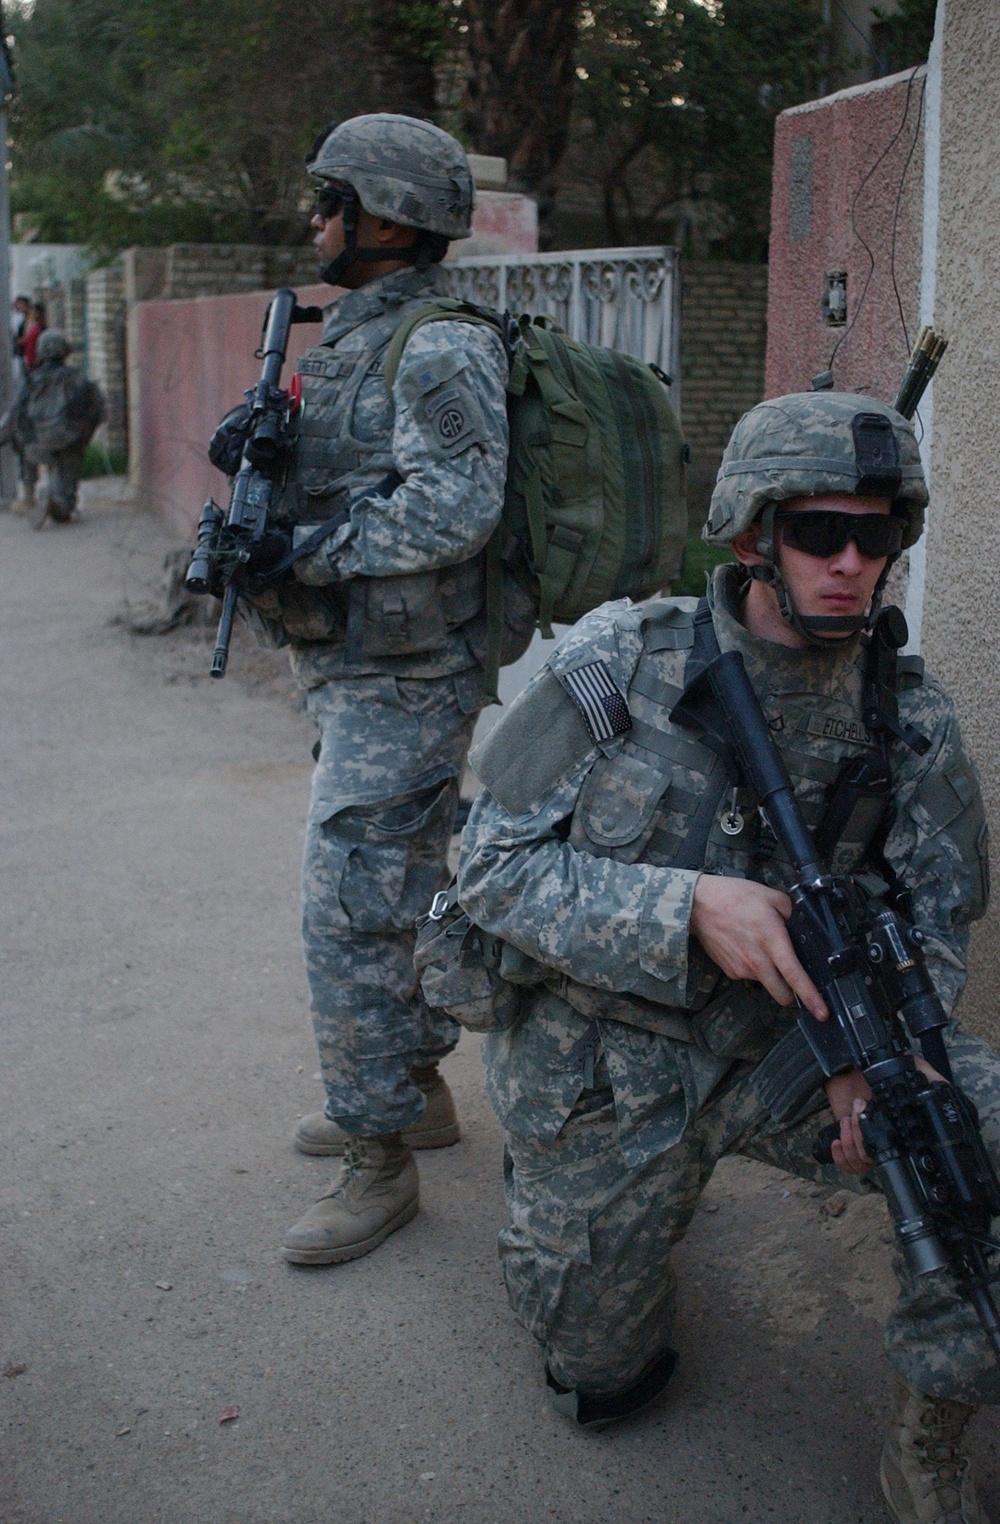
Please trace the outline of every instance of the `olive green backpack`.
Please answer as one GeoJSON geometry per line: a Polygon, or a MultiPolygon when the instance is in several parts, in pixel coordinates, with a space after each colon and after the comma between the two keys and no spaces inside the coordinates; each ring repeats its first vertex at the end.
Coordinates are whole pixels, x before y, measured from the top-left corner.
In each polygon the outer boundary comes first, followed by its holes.
{"type": "Polygon", "coordinates": [[[668,587],[681,569],[687,532],[684,467],[688,452],[666,390],[669,382],[660,370],[628,354],[572,340],[548,318],[513,317],[455,299],[438,297],[409,316],[398,328],[386,354],[385,377],[391,389],[406,342],[415,330],[428,322],[457,319],[489,325],[499,332],[509,356],[508,409],[510,448],[502,519],[489,544],[487,557],[488,679],[495,684],[503,619],[503,568],[520,575],[535,599],[539,629],[550,637],[552,622],[572,623],[607,600],[623,597],[641,598],[668,587]]]}

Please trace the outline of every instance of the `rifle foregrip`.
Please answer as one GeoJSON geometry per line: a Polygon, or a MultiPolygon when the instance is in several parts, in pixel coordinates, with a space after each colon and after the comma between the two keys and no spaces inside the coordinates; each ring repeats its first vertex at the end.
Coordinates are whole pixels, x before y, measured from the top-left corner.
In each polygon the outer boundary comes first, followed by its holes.
{"type": "Polygon", "coordinates": [[[833,1164],[832,1143],[840,1138],[840,1124],[835,1122],[823,1127],[814,1141],[812,1153],[815,1160],[821,1164],[833,1164]]]}

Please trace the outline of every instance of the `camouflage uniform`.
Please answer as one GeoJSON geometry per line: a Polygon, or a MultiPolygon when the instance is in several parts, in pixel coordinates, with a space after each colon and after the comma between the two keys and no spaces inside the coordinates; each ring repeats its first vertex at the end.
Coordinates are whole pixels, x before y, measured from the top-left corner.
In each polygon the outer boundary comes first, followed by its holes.
{"type": "MultiPolygon", "coordinates": [[[[524,988],[518,1023],[484,1040],[488,1091],[506,1134],[506,1181],[510,1219],[499,1240],[508,1294],[518,1317],[544,1345],[554,1381],[579,1392],[625,1391],[669,1343],[674,1307],[668,1249],[682,1236],[718,1158],[740,1151],[810,1179],[845,1184],[846,1177],[814,1163],[810,1151],[826,1100],[817,1090],[808,1116],[782,1128],[754,1089],[755,1066],[793,1022],[759,985],[726,981],[687,930],[700,869],[787,887],[790,872],[744,793],[734,803],[744,822],[734,835],[721,828],[733,806],[713,773],[717,758],[666,718],[684,682],[694,606],[690,599],[643,604],[608,604],[577,625],[472,760],[485,785],[466,828],[459,885],[461,902],[475,921],[519,950],[524,988]],[[633,727],[596,744],[563,683],[567,675],[598,660],[627,699],[633,727]],[[713,822],[693,861],[688,846],[706,798],[713,822]],[[546,748],[530,744],[543,725],[546,748]]],[[[932,740],[925,757],[894,747],[894,821],[884,848],[887,861],[910,888],[935,983],[950,1012],[966,977],[967,922],[983,911],[986,895],[985,827],[975,774],[964,755],[951,702],[936,683],[912,677],[899,691],[900,715],[932,740]]],[[[842,760],[869,744],[861,716],[858,637],[806,651],[753,638],[737,619],[738,569],[723,568],[712,581],[713,624],[722,650],[741,650],[810,826],[819,822],[825,789],[842,760]]],[[[911,1283],[899,1266],[901,1295],[885,1336],[889,1359],[921,1391],[974,1401],[1000,1401],[1000,1379],[976,1316],[943,1273],[911,1283]]],[[[956,1080],[979,1105],[986,1141],[1000,1165],[1000,1063],[984,1043],[952,1024],[948,1039],[956,1080]]],[[[846,839],[837,850],[836,871],[857,869],[864,849],[846,839]]]]}
{"type": "Polygon", "coordinates": [[[353,1136],[374,1137],[411,1126],[422,1115],[424,1097],[409,1075],[412,1066],[431,1062],[454,1047],[458,1029],[449,1019],[429,1015],[412,970],[413,921],[446,878],[446,854],[458,799],[458,782],[484,692],[481,663],[485,652],[484,547],[501,513],[507,453],[506,357],[495,331],[461,322],[439,321],[418,330],[406,345],[391,395],[383,376],[384,354],[399,323],[438,290],[437,271],[406,269],[352,290],[327,309],[323,340],[299,362],[304,402],[296,451],[280,507],[305,533],[349,506],[348,522],[295,567],[295,577],[258,599],[250,617],[262,638],[290,643],[293,670],[322,736],[307,830],[303,876],[303,936],[329,1118],[353,1136]]]}
{"type": "Polygon", "coordinates": [[[64,363],[72,347],[61,330],[49,329],[39,339],[36,367],[25,374],[13,405],[0,424],[0,438],[13,444],[20,460],[20,476],[29,500],[33,495],[42,465],[47,470],[44,492],[49,515],[58,522],[69,521],[75,510],[86,445],[105,416],[105,406],[98,388],[64,363]],[[36,427],[35,420],[45,421],[41,434],[36,427]]]}

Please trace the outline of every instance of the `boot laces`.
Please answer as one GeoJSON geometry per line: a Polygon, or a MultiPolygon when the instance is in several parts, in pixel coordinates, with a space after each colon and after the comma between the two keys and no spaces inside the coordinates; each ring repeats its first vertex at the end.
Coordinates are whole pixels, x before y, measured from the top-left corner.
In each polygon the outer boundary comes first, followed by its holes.
{"type": "Polygon", "coordinates": [[[927,1406],[921,1416],[921,1430],[914,1437],[914,1447],[928,1474],[928,1480],[933,1489],[959,1492],[970,1461],[962,1448],[962,1439],[969,1414],[949,1410],[958,1406],[942,1401],[927,1406]]]}
{"type": "Polygon", "coordinates": [[[345,1180],[349,1177],[355,1175],[370,1163],[366,1150],[368,1140],[357,1138],[351,1138],[345,1145],[343,1155],[343,1176],[345,1180]]]}
{"type": "Polygon", "coordinates": [[[325,1194],[325,1199],[345,1195],[370,1166],[371,1162],[365,1152],[367,1139],[351,1138],[345,1145],[341,1160],[341,1167],[331,1186],[325,1194]]]}

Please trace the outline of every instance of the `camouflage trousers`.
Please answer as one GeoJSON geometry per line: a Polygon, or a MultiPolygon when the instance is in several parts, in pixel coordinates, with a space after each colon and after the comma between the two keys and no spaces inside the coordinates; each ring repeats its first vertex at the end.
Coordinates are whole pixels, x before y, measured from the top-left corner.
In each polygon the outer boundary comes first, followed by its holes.
{"type": "Polygon", "coordinates": [[[374,676],[334,680],[308,693],[307,706],[321,736],[305,842],[302,897],[303,942],[315,1032],[326,1095],[326,1116],[354,1135],[370,1137],[409,1127],[423,1114],[424,1097],[409,1075],[412,1067],[433,1062],[455,1047],[460,1028],[442,1013],[432,1013],[422,999],[413,969],[414,922],[448,880],[447,855],[458,799],[458,783],[477,716],[462,709],[452,677],[412,680],[374,676]]]}
{"type": "MultiPolygon", "coordinates": [[[[84,451],[80,448],[72,448],[51,456],[45,464],[46,478],[43,490],[47,491],[50,507],[50,516],[58,521],[68,520],[75,511],[84,451]]],[[[20,474],[25,486],[33,488],[37,485],[40,467],[22,456],[20,474]]]]}
{"type": "MultiPolygon", "coordinates": [[[[614,1093],[594,1027],[594,1044],[581,1086],[529,1066],[517,1070],[518,1042],[484,1044],[490,1097],[515,1097],[506,1134],[505,1177],[510,1222],[500,1235],[499,1247],[509,1299],[518,1319],[543,1344],[552,1375],[566,1387],[605,1393],[625,1390],[670,1342],[676,1311],[670,1248],[683,1237],[719,1158],[737,1152],[809,1180],[867,1190],[872,1187],[812,1159],[812,1146],[819,1128],[832,1119],[825,1109],[793,1127],[780,1129],[756,1099],[747,1065],[739,1065],[689,1120],[678,1143],[631,1169],[622,1153],[614,1093]],[[542,1111],[559,1094],[569,1113],[556,1132],[541,1125],[542,1111]]],[[[888,1359],[901,1376],[926,1393],[978,1403],[1000,1403],[1000,1373],[973,1309],[945,1271],[913,1279],[897,1254],[893,1262],[901,1293],[883,1336],[888,1359]]],[[[984,1042],[954,1026],[948,1043],[956,1081],[976,1103],[994,1164],[1000,1167],[1000,1060],[984,1042]]],[[[569,1013],[563,1050],[578,1056],[588,1023],[569,1013]]]]}

